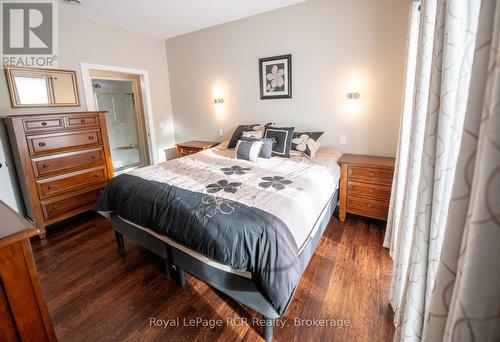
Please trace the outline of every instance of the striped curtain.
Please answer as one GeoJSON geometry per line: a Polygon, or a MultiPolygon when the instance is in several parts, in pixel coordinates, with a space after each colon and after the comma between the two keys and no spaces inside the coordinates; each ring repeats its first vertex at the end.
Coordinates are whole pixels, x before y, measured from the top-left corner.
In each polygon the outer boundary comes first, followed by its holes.
{"type": "MultiPolygon", "coordinates": [[[[480,0],[421,0],[415,73],[414,82],[411,82],[411,63],[407,62],[407,76],[401,128],[401,136],[397,159],[397,166],[385,243],[390,248],[394,263],[390,300],[395,313],[396,334],[394,341],[420,341],[423,335],[425,310],[429,307],[430,296],[435,280],[446,227],[454,177],[459,155],[470,84],[480,6],[480,0]]],[[[413,33],[410,25],[409,36],[413,33]]],[[[411,52],[409,43],[408,58],[411,52]]],[[[413,2],[412,9],[417,5],[413,2]]]]}

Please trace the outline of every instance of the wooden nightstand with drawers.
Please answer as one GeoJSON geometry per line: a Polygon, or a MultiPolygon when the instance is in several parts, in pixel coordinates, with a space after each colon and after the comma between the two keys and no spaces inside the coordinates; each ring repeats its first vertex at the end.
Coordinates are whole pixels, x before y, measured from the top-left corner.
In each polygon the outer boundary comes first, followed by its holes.
{"type": "Polygon", "coordinates": [[[192,140],[194,141],[189,141],[182,143],[176,144],[177,148],[177,155],[178,157],[182,157],[203,151],[204,150],[211,148],[218,145],[219,144],[218,142],[200,141],[196,141],[192,140]]]}
{"type": "Polygon", "coordinates": [[[383,220],[387,220],[395,160],[394,158],[363,155],[344,154],[338,162],[341,168],[339,210],[339,219],[343,223],[347,213],[351,213],[367,217],[383,220]]]}

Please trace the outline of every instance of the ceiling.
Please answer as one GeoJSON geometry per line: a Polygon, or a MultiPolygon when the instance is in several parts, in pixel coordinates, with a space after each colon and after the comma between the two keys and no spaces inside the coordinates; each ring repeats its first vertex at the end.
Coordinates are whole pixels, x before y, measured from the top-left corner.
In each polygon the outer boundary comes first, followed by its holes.
{"type": "Polygon", "coordinates": [[[69,5],[61,0],[59,8],[65,13],[141,33],[147,35],[165,39],[242,18],[305,1],[306,0],[82,0],[82,5],[69,5]]]}

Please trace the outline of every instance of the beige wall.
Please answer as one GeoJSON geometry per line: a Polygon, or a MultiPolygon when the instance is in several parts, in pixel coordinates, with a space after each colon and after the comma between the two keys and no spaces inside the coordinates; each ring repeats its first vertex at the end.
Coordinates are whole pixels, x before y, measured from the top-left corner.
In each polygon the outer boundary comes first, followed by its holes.
{"type": "MultiPolygon", "coordinates": [[[[85,95],[84,97],[80,67],[80,62],[148,70],[150,82],[152,106],[154,118],[156,142],[159,150],[172,146],[174,142],[173,123],[171,109],[166,50],[164,40],[146,36],[122,29],[109,26],[60,13],[59,38],[59,68],[64,69],[76,70],[82,107],[26,109],[11,109],[5,76],[0,77],[0,115],[7,115],[29,113],[47,113],[61,111],[71,111],[86,110],[85,95]]],[[[159,153],[160,158],[164,157],[163,152],[159,153]]]]}
{"type": "Polygon", "coordinates": [[[310,0],[306,2],[166,40],[176,141],[195,139],[220,140],[217,129],[223,127],[225,138],[229,137],[236,124],[273,121],[281,125],[292,125],[301,130],[325,130],[323,144],[337,146],[345,152],[395,156],[402,92],[406,29],[409,1],[393,0],[310,0]],[[259,100],[258,58],[292,53],[293,65],[293,99],[259,100]],[[348,113],[346,106],[347,90],[352,75],[358,75],[360,96],[358,113],[348,113]],[[225,101],[223,119],[215,115],[212,92],[213,87],[221,88],[225,101]],[[340,134],[347,134],[347,145],[339,145],[340,134]]]}

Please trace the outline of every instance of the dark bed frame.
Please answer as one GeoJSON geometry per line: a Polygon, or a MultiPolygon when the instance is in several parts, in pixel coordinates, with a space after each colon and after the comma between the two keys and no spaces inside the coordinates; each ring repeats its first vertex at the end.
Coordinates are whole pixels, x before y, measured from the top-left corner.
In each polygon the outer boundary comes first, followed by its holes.
{"type": "MultiPolygon", "coordinates": [[[[200,261],[195,258],[149,233],[136,227],[115,214],[110,214],[117,243],[119,248],[124,248],[124,236],[155,253],[164,259],[165,274],[169,277],[177,278],[178,282],[183,286],[186,282],[185,271],[239,302],[262,314],[265,321],[263,338],[267,341],[272,340],[274,320],[280,316],[256,287],[252,279],[242,277],[232,273],[226,272],[200,261]]],[[[326,207],[326,212],[318,230],[301,253],[300,258],[302,270],[306,268],[332,216],[338,201],[338,189],[330,200],[326,207]]]]}

